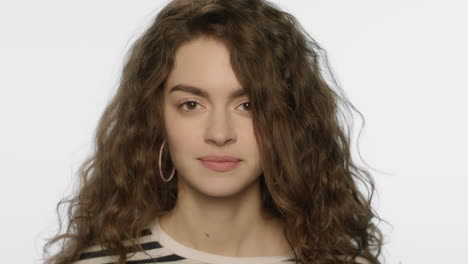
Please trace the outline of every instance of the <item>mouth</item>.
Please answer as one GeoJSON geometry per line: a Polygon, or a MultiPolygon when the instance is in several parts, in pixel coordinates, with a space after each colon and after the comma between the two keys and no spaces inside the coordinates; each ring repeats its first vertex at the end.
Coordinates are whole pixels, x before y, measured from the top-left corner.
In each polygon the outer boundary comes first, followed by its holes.
{"type": "Polygon", "coordinates": [[[235,168],[240,164],[240,160],[234,161],[218,161],[204,160],[200,159],[200,161],[204,167],[205,167],[214,171],[221,172],[229,171],[234,169],[235,168]]]}

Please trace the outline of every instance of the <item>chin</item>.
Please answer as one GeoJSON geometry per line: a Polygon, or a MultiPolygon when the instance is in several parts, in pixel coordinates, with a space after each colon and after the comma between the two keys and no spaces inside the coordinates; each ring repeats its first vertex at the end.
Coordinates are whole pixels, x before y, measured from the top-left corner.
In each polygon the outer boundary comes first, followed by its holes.
{"type": "Polygon", "coordinates": [[[251,181],[245,181],[245,179],[242,180],[238,178],[232,177],[232,174],[230,179],[225,177],[219,177],[218,179],[214,179],[210,176],[209,179],[204,179],[196,184],[196,188],[197,188],[199,192],[206,196],[216,198],[225,198],[232,197],[237,195],[241,195],[246,192],[249,188],[255,187],[254,186],[251,181]]]}

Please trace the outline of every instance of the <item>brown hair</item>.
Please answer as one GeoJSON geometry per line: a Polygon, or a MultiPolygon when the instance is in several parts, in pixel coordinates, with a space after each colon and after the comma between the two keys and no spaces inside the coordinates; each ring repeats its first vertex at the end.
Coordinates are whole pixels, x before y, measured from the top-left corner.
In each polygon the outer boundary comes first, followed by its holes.
{"type": "MultiPolygon", "coordinates": [[[[158,14],[154,22],[132,47],[126,59],[118,90],[101,117],[95,135],[96,151],[78,169],[81,181],[78,193],[70,199],[60,201],[56,207],[69,202],[68,213],[69,223],[65,233],[51,238],[44,247],[44,252],[54,243],[64,238],[61,252],[47,258],[47,263],[63,264],[75,261],[85,247],[97,244],[120,256],[118,263],[124,263],[127,250],[121,241],[129,239],[135,244],[136,238],[154,218],[172,209],[177,199],[177,177],[169,183],[163,182],[159,175],[158,160],[159,148],[166,137],[161,106],[164,83],[172,67],[177,48],[182,44],[201,36],[209,36],[223,42],[229,50],[231,63],[237,78],[247,92],[252,106],[253,123],[264,170],[261,176],[262,199],[265,207],[278,217],[284,219],[287,229],[283,231],[299,263],[351,263],[357,255],[377,264],[383,242],[382,233],[372,221],[380,218],[370,205],[375,187],[370,173],[353,162],[350,151],[351,139],[346,115],[352,108],[362,116],[342,93],[328,65],[326,53],[307,33],[294,17],[271,3],[260,0],[177,0],[169,2],[158,14]],[[356,181],[361,181],[370,194],[367,199],[359,189],[356,181]],[[347,260],[340,260],[339,256],[352,256],[347,260]]],[[[170,175],[173,166],[166,148],[162,167],[164,175],[170,175]]]]}

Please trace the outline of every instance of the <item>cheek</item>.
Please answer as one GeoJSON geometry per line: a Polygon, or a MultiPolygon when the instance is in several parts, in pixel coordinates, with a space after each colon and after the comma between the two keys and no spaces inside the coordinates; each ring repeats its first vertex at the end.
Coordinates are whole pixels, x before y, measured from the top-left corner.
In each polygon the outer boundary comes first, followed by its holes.
{"type": "Polygon", "coordinates": [[[200,121],[193,118],[183,118],[180,114],[176,113],[174,109],[169,110],[165,116],[165,123],[167,134],[168,140],[171,146],[170,149],[176,153],[187,152],[191,152],[196,144],[202,136],[200,124],[200,121]]]}
{"type": "Polygon", "coordinates": [[[165,123],[168,133],[177,136],[193,137],[195,134],[199,134],[201,127],[201,120],[195,117],[187,117],[175,112],[175,109],[167,113],[165,120],[165,123]]]}

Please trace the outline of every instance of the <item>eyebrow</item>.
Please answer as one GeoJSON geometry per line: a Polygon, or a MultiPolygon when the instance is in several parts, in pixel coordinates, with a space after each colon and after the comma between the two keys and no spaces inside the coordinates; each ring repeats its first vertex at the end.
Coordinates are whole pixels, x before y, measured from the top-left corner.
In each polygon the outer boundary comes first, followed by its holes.
{"type": "MultiPolygon", "coordinates": [[[[201,88],[189,85],[183,84],[179,84],[172,87],[169,92],[170,93],[177,91],[187,92],[188,93],[205,98],[210,98],[208,93],[204,90],[201,88]]],[[[238,98],[247,95],[245,90],[243,89],[239,89],[234,91],[233,91],[229,94],[229,98],[230,100],[238,98]]]]}

